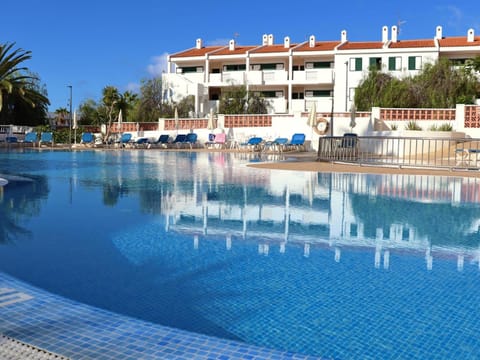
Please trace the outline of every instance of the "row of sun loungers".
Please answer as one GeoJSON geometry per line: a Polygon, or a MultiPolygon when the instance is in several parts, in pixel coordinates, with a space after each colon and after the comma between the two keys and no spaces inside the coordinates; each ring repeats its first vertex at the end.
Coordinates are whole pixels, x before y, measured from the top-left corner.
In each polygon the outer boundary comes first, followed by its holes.
{"type": "MultiPolygon", "coordinates": [[[[301,133],[294,134],[291,139],[280,137],[272,141],[265,141],[262,137],[254,136],[243,142],[228,140],[225,133],[214,134],[210,134],[208,141],[202,144],[198,140],[197,133],[177,134],[175,138],[171,138],[168,134],[162,134],[155,141],[144,137],[133,139],[132,133],[124,133],[118,138],[106,144],[99,143],[92,132],[84,132],[81,136],[80,145],[88,147],[105,145],[109,146],[112,145],[118,147],[150,148],[154,147],[179,149],[182,148],[189,148],[204,147],[210,149],[221,149],[230,148],[255,152],[261,151],[268,152],[281,152],[291,150],[303,150],[305,139],[305,135],[301,133]]],[[[43,132],[39,134],[36,132],[30,132],[25,135],[24,140],[19,142],[36,146],[49,145],[54,146],[53,132],[43,132]]],[[[8,140],[12,143],[17,142],[17,138],[8,140]]]]}
{"type": "Polygon", "coordinates": [[[51,145],[52,146],[54,145],[53,134],[52,132],[43,132],[39,134],[34,131],[25,134],[24,140],[20,140],[15,136],[7,136],[4,141],[9,144],[21,144],[25,145],[29,144],[33,146],[51,145]]]}

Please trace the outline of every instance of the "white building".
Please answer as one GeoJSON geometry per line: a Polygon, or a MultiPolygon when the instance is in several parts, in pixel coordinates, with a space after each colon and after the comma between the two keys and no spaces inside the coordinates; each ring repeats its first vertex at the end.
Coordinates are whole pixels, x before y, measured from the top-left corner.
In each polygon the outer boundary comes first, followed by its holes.
{"type": "Polygon", "coordinates": [[[261,45],[245,46],[239,45],[232,39],[227,46],[204,46],[201,39],[196,39],[196,47],[168,56],[168,72],[164,74],[162,79],[165,87],[165,97],[177,100],[188,95],[195,95],[195,114],[201,117],[218,108],[218,102],[222,89],[233,84],[246,86],[247,90],[259,92],[270,101],[270,114],[296,114],[307,111],[315,101],[318,112],[338,112],[349,111],[356,87],[372,65],[397,77],[416,75],[426,63],[431,63],[440,58],[448,58],[456,65],[480,55],[480,36],[475,36],[473,29],[469,29],[466,36],[444,37],[441,26],[437,27],[434,36],[430,39],[401,40],[398,36],[398,28],[394,25],[389,33],[389,27],[383,26],[380,41],[353,42],[348,40],[346,31],[342,31],[339,40],[329,41],[319,41],[312,35],[309,40],[301,43],[291,43],[290,38],[286,36],[281,44],[275,44],[273,35],[263,35],[261,45]]]}

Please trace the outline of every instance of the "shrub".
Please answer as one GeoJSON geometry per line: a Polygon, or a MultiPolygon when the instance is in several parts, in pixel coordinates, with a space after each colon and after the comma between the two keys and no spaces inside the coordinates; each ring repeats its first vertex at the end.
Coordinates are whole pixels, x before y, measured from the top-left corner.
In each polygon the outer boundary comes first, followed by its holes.
{"type": "Polygon", "coordinates": [[[453,126],[451,124],[445,123],[443,124],[438,127],[438,131],[451,131],[453,130],[453,126]]]}
{"type": "Polygon", "coordinates": [[[415,122],[417,121],[409,121],[405,127],[406,130],[411,130],[420,131],[423,129],[415,122]]]}

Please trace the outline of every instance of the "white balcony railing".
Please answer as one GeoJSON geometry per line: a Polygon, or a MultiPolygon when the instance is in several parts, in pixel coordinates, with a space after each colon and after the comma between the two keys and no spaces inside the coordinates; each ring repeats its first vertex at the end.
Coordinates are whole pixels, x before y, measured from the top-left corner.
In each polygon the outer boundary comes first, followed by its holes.
{"type": "Polygon", "coordinates": [[[333,69],[315,69],[300,71],[294,71],[293,76],[293,83],[299,84],[306,83],[322,83],[329,84],[333,83],[333,69]]]}

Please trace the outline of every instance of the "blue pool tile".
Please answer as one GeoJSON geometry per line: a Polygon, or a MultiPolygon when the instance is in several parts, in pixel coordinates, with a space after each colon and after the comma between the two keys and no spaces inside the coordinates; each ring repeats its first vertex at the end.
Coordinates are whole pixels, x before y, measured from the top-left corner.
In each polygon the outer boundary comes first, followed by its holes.
{"type": "Polygon", "coordinates": [[[161,326],[122,316],[74,302],[45,292],[15,279],[0,272],[0,288],[13,288],[32,295],[32,299],[24,302],[1,307],[2,315],[0,319],[0,333],[30,344],[64,356],[79,359],[162,359],[234,360],[238,359],[251,360],[276,359],[308,359],[312,357],[301,355],[296,356],[273,350],[268,350],[228,340],[219,339],[161,326]]]}

